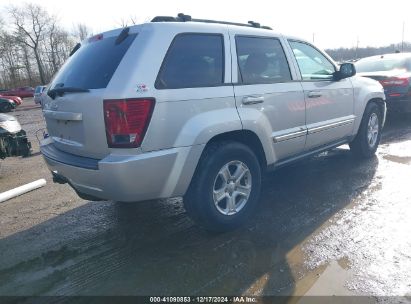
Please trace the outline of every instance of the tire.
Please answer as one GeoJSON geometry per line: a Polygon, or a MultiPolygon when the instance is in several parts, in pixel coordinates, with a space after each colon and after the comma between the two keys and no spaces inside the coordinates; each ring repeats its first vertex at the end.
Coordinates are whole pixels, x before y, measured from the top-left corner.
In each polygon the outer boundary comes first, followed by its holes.
{"type": "Polygon", "coordinates": [[[255,154],[250,148],[243,144],[231,141],[221,141],[207,146],[200,160],[189,188],[184,198],[184,205],[187,212],[192,219],[198,224],[207,230],[215,232],[222,232],[231,230],[243,224],[246,220],[253,212],[258,202],[261,189],[261,166],[255,154]],[[238,176],[243,176],[235,181],[233,180],[238,176]]]}
{"type": "Polygon", "coordinates": [[[351,150],[356,157],[361,158],[369,158],[375,155],[377,149],[381,138],[382,121],[383,119],[380,109],[376,103],[372,102],[367,105],[358,132],[355,138],[349,145],[351,150]]]}

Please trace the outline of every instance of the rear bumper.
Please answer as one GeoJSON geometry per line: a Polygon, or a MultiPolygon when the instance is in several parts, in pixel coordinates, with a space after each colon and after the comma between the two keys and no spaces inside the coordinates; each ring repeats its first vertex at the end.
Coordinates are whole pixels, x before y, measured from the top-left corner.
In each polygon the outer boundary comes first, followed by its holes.
{"type": "Polygon", "coordinates": [[[387,110],[391,112],[405,112],[410,113],[411,111],[411,96],[407,96],[403,97],[387,97],[386,103],[387,105],[387,110]]]}
{"type": "Polygon", "coordinates": [[[204,146],[202,145],[169,149],[135,155],[122,155],[110,154],[105,159],[97,160],[74,155],[58,150],[51,143],[41,146],[41,151],[48,166],[55,176],[64,177],[71,186],[83,197],[93,197],[105,200],[111,200],[129,202],[172,197],[184,195],[189,185],[204,146]]]}

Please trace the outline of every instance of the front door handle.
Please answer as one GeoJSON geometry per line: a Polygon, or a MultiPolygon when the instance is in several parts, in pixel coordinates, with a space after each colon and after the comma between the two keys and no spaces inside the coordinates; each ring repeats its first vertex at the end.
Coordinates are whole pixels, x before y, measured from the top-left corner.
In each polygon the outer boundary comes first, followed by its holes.
{"type": "Polygon", "coordinates": [[[244,105],[248,105],[262,103],[264,102],[264,97],[262,96],[248,96],[243,98],[242,102],[244,105]]]}
{"type": "Polygon", "coordinates": [[[322,96],[322,92],[320,91],[311,91],[308,93],[308,97],[311,98],[318,98],[322,96]]]}

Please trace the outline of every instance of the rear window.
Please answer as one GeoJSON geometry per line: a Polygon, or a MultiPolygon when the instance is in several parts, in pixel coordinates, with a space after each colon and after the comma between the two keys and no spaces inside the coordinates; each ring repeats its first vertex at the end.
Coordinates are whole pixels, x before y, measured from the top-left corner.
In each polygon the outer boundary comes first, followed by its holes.
{"type": "Polygon", "coordinates": [[[389,71],[397,69],[405,69],[410,70],[406,60],[407,59],[401,58],[391,58],[393,57],[384,58],[383,56],[379,58],[373,58],[360,60],[355,63],[356,71],[360,73],[363,72],[389,71]]]}
{"type": "Polygon", "coordinates": [[[172,89],[187,88],[204,87],[222,85],[224,76],[224,51],[223,36],[219,34],[179,34],[174,39],[168,51],[155,84],[156,89],[172,89]]]}
{"type": "Polygon", "coordinates": [[[90,42],[80,47],[68,60],[64,65],[53,81],[52,89],[59,83],[59,86],[80,88],[87,89],[97,89],[106,88],[114,73],[126,52],[136,37],[136,34],[130,34],[120,43],[116,44],[116,36],[106,38],[90,42]]]}

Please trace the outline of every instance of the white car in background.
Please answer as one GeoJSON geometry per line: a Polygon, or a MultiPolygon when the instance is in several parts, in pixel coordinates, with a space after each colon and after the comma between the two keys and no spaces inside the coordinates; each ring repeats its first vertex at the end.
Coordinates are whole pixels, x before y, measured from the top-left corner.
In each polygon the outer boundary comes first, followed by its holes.
{"type": "Polygon", "coordinates": [[[46,86],[38,86],[35,88],[34,99],[35,104],[41,104],[42,96],[43,93],[46,88],[46,86]]]}

